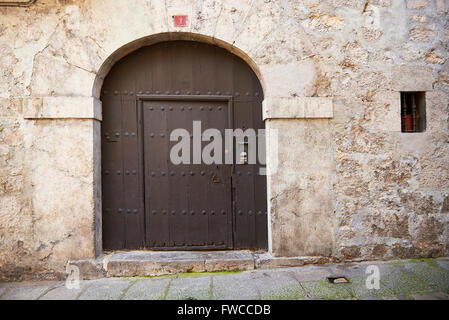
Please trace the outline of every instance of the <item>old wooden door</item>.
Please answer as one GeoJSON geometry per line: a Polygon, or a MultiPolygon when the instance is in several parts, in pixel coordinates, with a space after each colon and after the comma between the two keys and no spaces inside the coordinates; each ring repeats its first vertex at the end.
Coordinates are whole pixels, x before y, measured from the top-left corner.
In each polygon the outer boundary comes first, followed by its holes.
{"type": "MultiPolygon", "coordinates": [[[[225,129],[264,129],[261,104],[263,96],[260,84],[254,72],[241,59],[218,47],[187,41],[173,41],[142,48],[125,57],[114,66],[104,82],[101,99],[103,103],[102,148],[103,245],[105,249],[129,249],[148,248],[162,250],[187,249],[237,249],[241,248],[264,249],[267,245],[266,177],[259,174],[260,164],[215,164],[195,163],[192,140],[189,164],[174,164],[170,158],[170,151],[177,142],[169,139],[174,129],[185,129],[194,140],[193,129],[194,122],[201,123],[201,131],[211,128],[216,129],[224,135],[225,129]]],[[[208,143],[202,140],[201,149],[208,143]]],[[[222,153],[227,152],[223,143],[222,153]]]]}
{"type": "MultiPolygon", "coordinates": [[[[213,128],[222,132],[229,127],[229,111],[227,101],[201,100],[201,97],[192,97],[188,101],[184,98],[168,97],[162,101],[157,95],[142,97],[144,149],[146,216],[148,223],[148,227],[146,231],[147,246],[157,249],[175,248],[184,249],[223,249],[232,247],[232,213],[231,166],[223,164],[207,165],[203,163],[194,164],[194,152],[189,153],[189,163],[173,164],[170,158],[170,151],[177,141],[170,141],[170,133],[179,128],[187,129],[186,137],[190,143],[190,150],[193,151],[193,122],[201,123],[203,129],[213,128]]],[[[208,143],[204,141],[200,141],[202,147],[208,143]]]]}

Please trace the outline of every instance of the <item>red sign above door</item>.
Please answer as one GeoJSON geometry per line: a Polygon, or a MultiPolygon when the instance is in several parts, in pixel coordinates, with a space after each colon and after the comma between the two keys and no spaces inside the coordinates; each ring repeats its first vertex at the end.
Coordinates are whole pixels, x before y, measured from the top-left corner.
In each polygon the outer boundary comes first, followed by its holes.
{"type": "Polygon", "coordinates": [[[187,24],[187,15],[175,15],[173,16],[174,22],[174,26],[177,27],[185,27],[187,24]]]}

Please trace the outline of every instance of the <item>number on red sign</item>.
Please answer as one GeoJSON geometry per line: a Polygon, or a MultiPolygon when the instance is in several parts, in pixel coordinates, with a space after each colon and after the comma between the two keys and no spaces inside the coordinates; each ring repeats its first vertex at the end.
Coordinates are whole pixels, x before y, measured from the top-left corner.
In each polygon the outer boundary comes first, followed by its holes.
{"type": "Polygon", "coordinates": [[[187,15],[175,15],[174,17],[173,15],[174,21],[175,28],[176,27],[181,27],[186,26],[187,19],[187,15]]]}

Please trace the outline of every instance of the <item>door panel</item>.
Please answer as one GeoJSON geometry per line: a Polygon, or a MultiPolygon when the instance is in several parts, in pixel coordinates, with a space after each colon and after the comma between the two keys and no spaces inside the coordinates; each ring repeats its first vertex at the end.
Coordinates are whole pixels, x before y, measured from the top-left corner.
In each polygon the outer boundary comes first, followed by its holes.
{"type": "MultiPolygon", "coordinates": [[[[204,130],[211,126],[223,132],[228,125],[228,107],[226,102],[158,101],[143,101],[143,113],[145,184],[146,194],[145,203],[148,218],[147,239],[147,245],[155,249],[174,248],[232,248],[230,233],[232,226],[227,219],[232,213],[229,206],[232,203],[230,165],[218,164],[173,164],[170,158],[170,150],[178,141],[170,141],[170,134],[174,129],[183,128],[193,135],[193,121],[200,121],[204,130]]],[[[193,137],[189,136],[191,152],[190,161],[193,162],[193,137]]],[[[208,142],[200,140],[201,150],[208,142]]]]}
{"type": "Polygon", "coordinates": [[[136,99],[118,96],[105,100],[105,102],[113,112],[108,112],[105,116],[102,128],[102,166],[103,208],[103,236],[105,249],[139,248],[144,246],[144,212],[142,179],[143,173],[139,162],[141,150],[139,139],[136,99]]]}

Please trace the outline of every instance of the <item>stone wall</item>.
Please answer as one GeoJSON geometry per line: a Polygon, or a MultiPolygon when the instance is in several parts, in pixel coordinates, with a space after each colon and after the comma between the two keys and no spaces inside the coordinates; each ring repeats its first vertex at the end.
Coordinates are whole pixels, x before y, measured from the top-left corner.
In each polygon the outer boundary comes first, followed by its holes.
{"type": "MultiPolygon", "coordinates": [[[[265,92],[264,111],[267,129],[278,129],[277,169],[268,179],[268,200],[270,212],[270,250],[274,256],[331,256],[343,259],[386,259],[449,254],[449,143],[448,115],[449,71],[448,53],[449,27],[449,0],[287,0],[281,1],[259,0],[136,0],[132,2],[125,0],[39,0],[28,8],[0,8],[0,273],[3,277],[16,278],[35,272],[43,276],[62,276],[68,259],[91,258],[101,253],[100,138],[101,104],[98,100],[102,80],[115,61],[140,46],[171,39],[189,39],[217,44],[242,57],[260,77],[265,92]],[[400,91],[426,91],[427,129],[425,133],[400,133],[400,91]],[[170,16],[182,13],[189,14],[188,27],[174,28],[170,16]]],[[[269,141],[268,167],[275,162],[273,141],[269,141]]]]}

